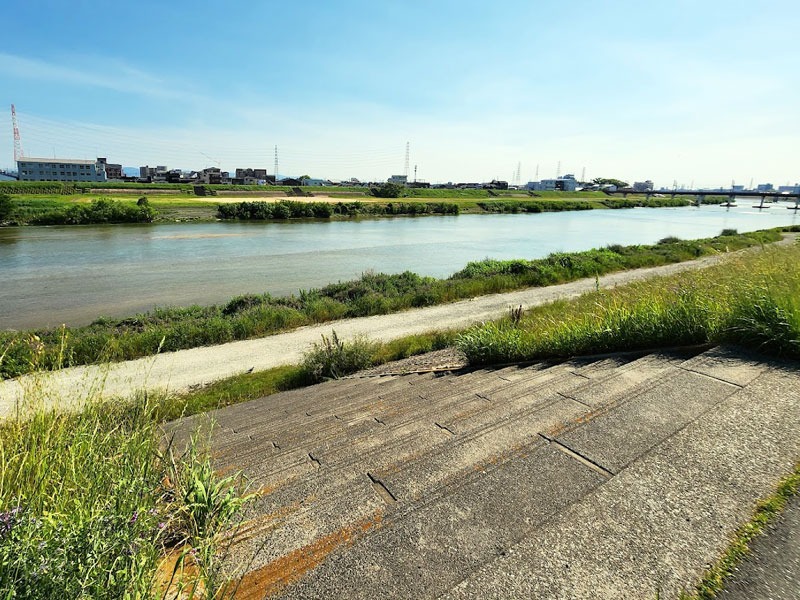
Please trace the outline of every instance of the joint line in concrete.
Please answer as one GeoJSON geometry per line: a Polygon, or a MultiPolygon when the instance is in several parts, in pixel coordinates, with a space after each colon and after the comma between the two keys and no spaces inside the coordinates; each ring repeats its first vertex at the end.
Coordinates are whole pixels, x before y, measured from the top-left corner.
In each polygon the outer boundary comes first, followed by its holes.
{"type": "Polygon", "coordinates": [[[573,450],[560,442],[541,433],[537,434],[553,445],[559,450],[570,457],[607,478],[613,477],[614,473],[583,455],[573,450]]]}

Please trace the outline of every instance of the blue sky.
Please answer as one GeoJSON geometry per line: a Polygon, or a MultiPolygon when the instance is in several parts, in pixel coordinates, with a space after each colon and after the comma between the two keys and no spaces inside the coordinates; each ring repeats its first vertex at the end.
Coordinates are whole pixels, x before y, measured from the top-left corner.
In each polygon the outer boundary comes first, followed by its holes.
{"type": "Polygon", "coordinates": [[[0,50],[0,102],[8,124],[0,132],[0,166],[13,165],[9,104],[16,103],[25,155],[88,157],[100,155],[129,166],[161,164],[188,169],[214,165],[273,168],[273,147],[279,146],[280,173],[337,178],[383,178],[402,171],[407,140],[420,178],[435,181],[510,179],[519,161],[523,180],[555,175],[558,160],[564,173],[654,180],[659,185],[748,183],[752,179],[782,184],[800,180],[800,43],[800,2],[619,2],[447,1],[419,2],[122,2],[100,5],[88,2],[21,2],[5,13],[0,50]]]}

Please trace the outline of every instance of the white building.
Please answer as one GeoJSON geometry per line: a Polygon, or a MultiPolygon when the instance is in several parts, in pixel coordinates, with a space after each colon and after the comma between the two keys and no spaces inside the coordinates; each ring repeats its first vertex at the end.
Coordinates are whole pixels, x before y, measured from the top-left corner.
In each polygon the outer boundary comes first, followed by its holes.
{"type": "Polygon", "coordinates": [[[567,174],[563,176],[555,179],[544,179],[538,182],[529,182],[526,186],[529,190],[536,191],[576,191],[578,184],[574,174],[567,174]]]}
{"type": "Polygon", "coordinates": [[[406,175],[393,175],[388,179],[388,183],[395,183],[403,185],[406,185],[408,182],[408,176],[406,175]]]}
{"type": "Polygon", "coordinates": [[[106,181],[106,164],[99,161],[93,160],[82,160],[74,158],[20,158],[17,162],[17,169],[20,181],[106,181]]]}

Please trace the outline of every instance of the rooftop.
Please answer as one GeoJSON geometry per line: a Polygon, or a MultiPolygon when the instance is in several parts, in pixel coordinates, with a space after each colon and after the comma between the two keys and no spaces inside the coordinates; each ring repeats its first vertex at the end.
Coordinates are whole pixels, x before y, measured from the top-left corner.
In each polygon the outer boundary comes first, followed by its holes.
{"type": "Polygon", "coordinates": [[[92,165],[96,164],[96,160],[73,159],[57,158],[44,158],[22,157],[17,160],[17,162],[48,163],[60,163],[81,164],[92,165]]]}

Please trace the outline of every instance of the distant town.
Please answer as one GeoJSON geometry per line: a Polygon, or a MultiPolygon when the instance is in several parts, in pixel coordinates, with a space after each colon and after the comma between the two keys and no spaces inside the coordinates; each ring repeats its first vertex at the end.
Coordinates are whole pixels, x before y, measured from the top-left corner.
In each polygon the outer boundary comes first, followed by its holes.
{"type": "MultiPolygon", "coordinates": [[[[636,192],[666,192],[695,188],[676,185],[656,188],[651,180],[637,181],[630,185],[626,182],[599,178],[589,181],[580,181],[572,174],[515,185],[503,180],[492,180],[488,182],[449,182],[432,184],[424,180],[411,179],[408,174],[392,175],[383,181],[362,181],[356,178],[340,180],[322,179],[307,176],[285,177],[267,173],[267,169],[251,168],[237,168],[235,172],[223,171],[218,167],[210,167],[199,170],[171,169],[164,165],[138,167],[138,176],[126,174],[132,169],[123,169],[122,164],[109,162],[107,158],[101,156],[95,160],[56,158],[38,158],[18,157],[17,162],[17,171],[0,171],[0,180],[72,182],[153,183],[209,185],[294,186],[369,187],[378,184],[391,183],[411,188],[456,189],[475,189],[549,191],[575,192],[580,191],[616,191],[624,188],[636,192]]],[[[800,184],[775,186],[771,183],[761,183],[754,186],[734,185],[715,188],[696,188],[703,192],[727,192],[750,191],[795,194],[800,193],[800,184]]]]}

